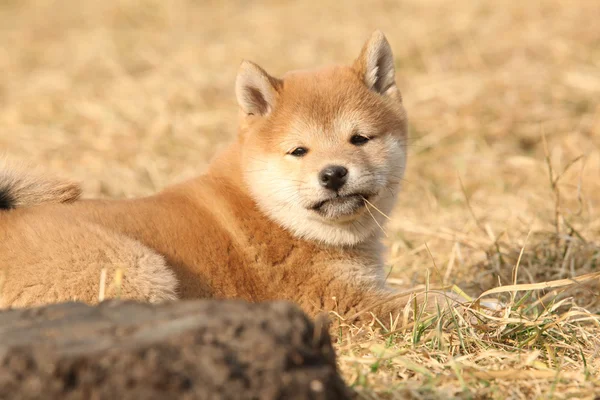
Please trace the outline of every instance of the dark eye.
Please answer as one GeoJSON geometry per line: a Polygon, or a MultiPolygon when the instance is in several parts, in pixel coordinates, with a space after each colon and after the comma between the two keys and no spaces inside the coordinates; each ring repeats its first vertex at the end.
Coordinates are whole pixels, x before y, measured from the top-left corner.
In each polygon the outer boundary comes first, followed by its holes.
{"type": "Polygon", "coordinates": [[[297,148],[296,148],[292,151],[289,154],[295,157],[303,157],[308,151],[309,150],[303,147],[299,147],[297,148]]]}
{"type": "Polygon", "coordinates": [[[367,137],[359,134],[354,134],[350,139],[350,143],[354,145],[359,146],[366,144],[366,143],[371,139],[367,137]]]}

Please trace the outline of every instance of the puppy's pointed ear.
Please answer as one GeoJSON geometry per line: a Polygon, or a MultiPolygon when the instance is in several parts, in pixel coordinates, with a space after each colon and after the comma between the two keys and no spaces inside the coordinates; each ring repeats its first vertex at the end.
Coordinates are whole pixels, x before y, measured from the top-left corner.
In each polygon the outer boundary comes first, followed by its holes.
{"type": "Polygon", "coordinates": [[[269,114],[274,108],[276,104],[279,89],[281,86],[281,81],[271,76],[260,67],[252,62],[244,60],[240,66],[236,80],[236,86],[235,90],[238,103],[244,113],[250,115],[264,116],[269,114]]]}
{"type": "Polygon", "coordinates": [[[394,61],[392,50],[385,36],[381,31],[377,30],[372,34],[370,38],[365,44],[359,56],[354,62],[353,67],[368,88],[382,95],[387,93],[391,90],[396,91],[394,61]]]}

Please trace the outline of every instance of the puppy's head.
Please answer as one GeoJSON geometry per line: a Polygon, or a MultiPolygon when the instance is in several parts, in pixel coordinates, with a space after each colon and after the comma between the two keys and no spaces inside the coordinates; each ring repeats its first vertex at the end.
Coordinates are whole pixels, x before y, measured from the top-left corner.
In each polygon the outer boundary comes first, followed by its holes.
{"type": "Polygon", "coordinates": [[[359,56],[351,66],[335,66],[312,71],[296,71],[285,74],[282,79],[272,77],[255,64],[246,61],[241,64],[236,83],[236,93],[242,116],[240,132],[242,144],[242,164],[245,182],[258,205],[268,216],[298,236],[335,245],[354,245],[370,237],[383,225],[386,215],[391,211],[403,176],[406,159],[406,117],[400,94],[396,86],[392,51],[384,35],[376,31],[365,45],[359,56]]]}

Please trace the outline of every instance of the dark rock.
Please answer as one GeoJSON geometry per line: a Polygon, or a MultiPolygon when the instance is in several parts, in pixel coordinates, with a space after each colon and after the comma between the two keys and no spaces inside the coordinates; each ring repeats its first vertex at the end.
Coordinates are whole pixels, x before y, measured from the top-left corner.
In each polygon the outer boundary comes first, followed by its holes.
{"type": "Polygon", "coordinates": [[[183,301],[160,305],[153,305],[128,302],[106,302],[94,308],[80,303],[66,303],[40,308],[0,312],[0,399],[200,399],[350,399],[350,393],[337,372],[334,352],[325,326],[317,320],[316,327],[296,306],[283,302],[255,304],[233,301],[183,301]]]}

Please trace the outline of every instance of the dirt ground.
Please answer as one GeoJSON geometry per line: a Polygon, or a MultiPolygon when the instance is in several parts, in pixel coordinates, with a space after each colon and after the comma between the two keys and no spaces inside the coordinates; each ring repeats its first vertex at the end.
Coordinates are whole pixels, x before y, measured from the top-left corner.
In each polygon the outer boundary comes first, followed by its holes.
{"type": "MultiPolygon", "coordinates": [[[[550,282],[600,271],[600,28],[600,2],[591,0],[475,2],[466,0],[264,2],[179,0],[130,0],[96,1],[4,0],[0,2],[0,151],[84,182],[85,196],[124,197],[144,195],[202,172],[213,154],[236,133],[237,108],[232,85],[241,59],[254,60],[275,76],[292,69],[352,61],[371,32],[378,28],[385,32],[396,55],[397,79],[410,117],[411,135],[406,183],[387,231],[390,283],[404,287],[434,283],[456,284],[471,297],[499,285],[550,282]],[[512,276],[523,248],[516,277],[512,276]]],[[[455,317],[418,324],[392,332],[358,329],[349,337],[340,337],[337,345],[344,377],[366,398],[592,398],[599,392],[600,322],[592,313],[600,310],[598,276],[558,288],[565,302],[533,313],[528,306],[550,292],[535,290],[518,292],[509,310],[478,323],[455,317]]]]}

